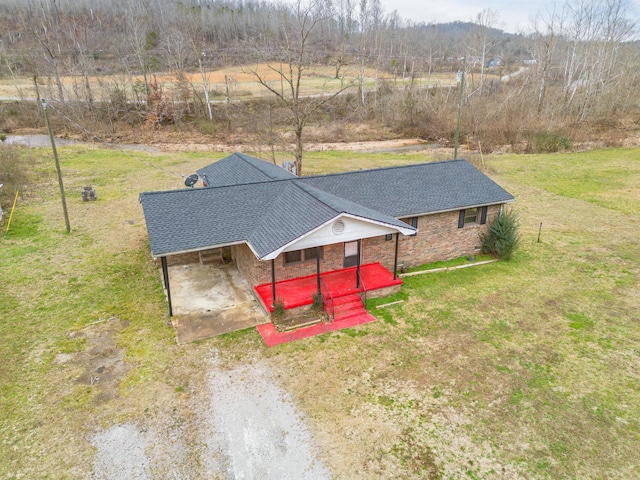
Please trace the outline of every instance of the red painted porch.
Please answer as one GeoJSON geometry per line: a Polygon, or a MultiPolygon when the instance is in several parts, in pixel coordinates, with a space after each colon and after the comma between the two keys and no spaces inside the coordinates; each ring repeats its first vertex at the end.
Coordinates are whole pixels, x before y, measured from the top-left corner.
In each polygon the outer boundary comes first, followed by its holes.
{"type": "MultiPolygon", "coordinates": [[[[289,309],[313,304],[313,294],[317,292],[317,274],[303,277],[276,282],[276,298],[283,301],[285,309],[289,309]]],[[[357,266],[344,269],[320,273],[321,278],[334,299],[359,292],[361,289],[356,288],[356,278],[357,266]]],[[[377,262],[360,266],[361,283],[369,291],[376,290],[401,284],[402,280],[398,278],[394,279],[393,274],[377,262]]],[[[255,287],[256,291],[269,312],[273,312],[272,283],[266,283],[255,287]]]]}
{"type": "MultiPolygon", "coordinates": [[[[356,288],[356,278],[357,267],[321,273],[321,278],[324,283],[323,289],[328,289],[332,296],[335,316],[333,321],[279,333],[272,322],[256,327],[266,344],[270,347],[326,333],[356,326],[375,321],[374,317],[366,311],[358,294],[363,288],[356,288]]],[[[317,275],[312,275],[276,283],[276,298],[283,300],[286,309],[294,308],[313,304],[313,294],[317,292],[317,275]]],[[[394,279],[393,274],[377,263],[360,266],[361,283],[368,292],[399,285],[403,282],[398,278],[394,279]]],[[[269,310],[273,312],[272,301],[272,283],[254,287],[269,310]]]]}

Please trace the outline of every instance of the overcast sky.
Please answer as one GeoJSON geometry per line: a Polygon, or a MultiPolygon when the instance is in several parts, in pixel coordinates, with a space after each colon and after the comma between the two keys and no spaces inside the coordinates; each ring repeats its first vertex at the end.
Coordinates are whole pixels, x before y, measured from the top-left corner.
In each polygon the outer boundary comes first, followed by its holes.
{"type": "MultiPolygon", "coordinates": [[[[444,23],[456,21],[474,21],[478,13],[488,8],[498,12],[500,21],[496,27],[511,33],[531,32],[531,20],[538,11],[553,10],[555,4],[559,8],[564,4],[564,0],[380,0],[387,14],[397,9],[400,16],[415,22],[434,23],[444,23]]],[[[640,0],[628,0],[636,16],[640,11],[640,0]]]]}
{"type": "Polygon", "coordinates": [[[499,13],[499,23],[496,27],[512,33],[516,33],[522,30],[526,31],[530,30],[530,19],[535,16],[537,11],[546,8],[553,9],[554,0],[492,0],[488,2],[481,0],[382,0],[382,4],[387,13],[397,10],[400,16],[415,22],[436,23],[444,23],[456,21],[473,21],[482,10],[489,8],[499,13]]]}

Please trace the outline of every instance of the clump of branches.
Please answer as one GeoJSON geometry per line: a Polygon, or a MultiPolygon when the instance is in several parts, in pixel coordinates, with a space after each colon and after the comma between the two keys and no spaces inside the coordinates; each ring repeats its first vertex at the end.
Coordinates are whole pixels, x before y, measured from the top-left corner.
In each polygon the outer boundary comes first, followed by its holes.
{"type": "Polygon", "coordinates": [[[3,141],[0,145],[0,184],[4,184],[0,191],[0,205],[6,211],[10,208],[17,191],[22,190],[29,180],[29,169],[24,165],[30,160],[21,155],[17,146],[7,145],[3,141]]]}

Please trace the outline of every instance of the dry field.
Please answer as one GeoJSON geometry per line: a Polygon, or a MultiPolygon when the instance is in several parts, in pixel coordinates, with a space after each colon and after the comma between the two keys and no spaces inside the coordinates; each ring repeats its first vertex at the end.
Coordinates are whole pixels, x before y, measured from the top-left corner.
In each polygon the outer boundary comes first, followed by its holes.
{"type": "MultiPolygon", "coordinates": [[[[0,478],[92,478],[96,460],[95,437],[114,428],[133,425],[149,439],[146,450],[154,478],[226,478],[223,473],[211,473],[207,444],[212,433],[201,420],[205,406],[211,403],[210,373],[267,370],[305,416],[320,457],[335,479],[406,478],[640,478],[637,452],[640,448],[640,250],[638,239],[640,167],[637,149],[615,149],[573,154],[484,157],[487,173],[515,195],[522,223],[522,248],[512,261],[455,271],[406,278],[402,293],[390,299],[405,302],[381,310],[369,305],[378,322],[267,350],[254,329],[182,346],[175,345],[157,267],[152,263],[137,193],[146,190],[182,187],[182,177],[222,154],[124,152],[85,146],[60,148],[73,232],[66,235],[49,150],[23,151],[34,178],[20,199],[9,233],[0,242],[0,356],[0,478]],[[89,184],[96,187],[99,201],[86,203],[80,201],[80,187],[89,184]]],[[[307,155],[306,172],[316,173],[429,160],[426,154],[315,152],[307,155]]]]}
{"type": "MultiPolygon", "coordinates": [[[[223,101],[228,87],[232,99],[246,99],[267,94],[266,89],[257,83],[253,72],[258,72],[278,90],[282,87],[286,90],[287,86],[280,84],[280,76],[265,64],[226,68],[207,72],[205,76],[212,101],[223,101]]],[[[334,92],[350,84],[356,85],[359,81],[360,70],[357,65],[345,66],[341,71],[342,79],[335,79],[335,68],[323,66],[313,66],[304,72],[302,90],[303,95],[317,95],[334,92]]],[[[126,92],[129,98],[133,98],[133,87],[136,82],[143,82],[142,75],[132,75],[113,75],[90,76],[89,80],[95,100],[108,101],[114,88],[119,88],[126,92]]],[[[0,98],[37,98],[36,91],[32,79],[28,77],[0,77],[0,98]]],[[[84,78],[80,76],[62,76],[61,81],[67,98],[85,100],[84,78]]],[[[408,83],[408,79],[403,80],[401,76],[395,77],[389,73],[367,68],[365,72],[365,88],[374,88],[378,81],[386,81],[398,85],[408,83]]],[[[455,74],[436,73],[428,77],[415,79],[415,86],[422,87],[435,85],[444,86],[455,85],[455,74]]],[[[171,92],[176,85],[177,79],[176,74],[169,72],[157,72],[149,76],[149,81],[155,82],[167,92],[171,92]]],[[[56,98],[58,94],[53,78],[43,78],[39,80],[40,95],[56,98]]],[[[189,84],[195,93],[202,96],[202,77],[200,72],[191,72],[184,75],[184,81],[189,84]]],[[[279,70],[281,65],[271,65],[279,70]]]]}

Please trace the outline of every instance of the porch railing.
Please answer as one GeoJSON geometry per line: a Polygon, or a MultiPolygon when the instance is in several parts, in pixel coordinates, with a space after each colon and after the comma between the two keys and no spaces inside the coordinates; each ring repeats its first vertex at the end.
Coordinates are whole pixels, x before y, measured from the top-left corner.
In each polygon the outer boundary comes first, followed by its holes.
{"type": "Polygon", "coordinates": [[[323,301],[323,305],[326,312],[329,317],[329,321],[333,322],[335,310],[334,300],[332,295],[326,284],[322,278],[320,278],[321,292],[322,297],[323,301]]]}
{"type": "Polygon", "coordinates": [[[358,278],[358,283],[360,287],[359,295],[364,305],[366,309],[367,294],[367,290],[363,280],[362,277],[361,273],[357,270],[356,274],[358,278]]]}

